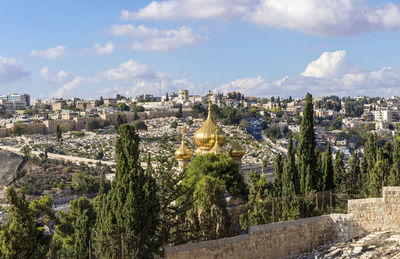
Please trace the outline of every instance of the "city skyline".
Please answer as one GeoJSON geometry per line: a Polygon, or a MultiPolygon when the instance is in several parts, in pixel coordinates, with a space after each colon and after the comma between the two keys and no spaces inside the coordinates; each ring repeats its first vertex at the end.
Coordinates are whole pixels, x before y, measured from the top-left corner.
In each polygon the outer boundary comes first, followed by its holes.
{"type": "Polygon", "coordinates": [[[398,1],[369,1],[343,0],[324,3],[313,0],[304,0],[289,4],[275,0],[209,0],[205,1],[187,0],[167,0],[155,2],[100,1],[95,4],[72,1],[56,4],[47,0],[36,3],[24,1],[24,9],[12,2],[4,2],[0,11],[0,29],[3,39],[0,43],[0,94],[15,92],[31,94],[33,98],[68,97],[96,98],[118,94],[133,96],[143,93],[159,94],[161,81],[161,94],[186,89],[195,94],[204,94],[208,89],[225,92],[236,90],[248,96],[268,97],[273,95],[299,97],[310,91],[314,97],[333,94],[341,96],[355,95],[385,96],[400,95],[400,70],[397,46],[400,24],[400,9],[398,1]]]}

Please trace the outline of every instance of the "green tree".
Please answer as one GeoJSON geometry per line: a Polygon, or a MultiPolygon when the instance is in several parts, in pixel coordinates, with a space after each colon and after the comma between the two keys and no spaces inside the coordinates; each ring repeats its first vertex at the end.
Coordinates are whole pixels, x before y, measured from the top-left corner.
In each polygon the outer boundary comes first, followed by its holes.
{"type": "Polygon", "coordinates": [[[282,184],[283,164],[283,156],[279,153],[278,153],[275,158],[274,164],[275,174],[274,172],[273,183],[273,193],[274,197],[281,197],[282,195],[282,184]]]}
{"type": "Polygon", "coordinates": [[[349,167],[347,179],[347,190],[351,192],[347,194],[353,193],[357,194],[361,192],[362,188],[362,184],[360,164],[360,161],[356,152],[353,152],[352,156],[349,163],[349,167]]]}
{"type": "Polygon", "coordinates": [[[139,161],[139,145],[140,139],[133,126],[126,124],[119,128],[115,146],[117,163],[116,168],[116,175],[110,191],[102,201],[96,223],[96,251],[100,258],[152,258],[158,251],[158,246],[156,234],[159,222],[159,213],[160,207],[157,183],[149,171],[144,171],[141,167],[139,161]]]}
{"type": "Polygon", "coordinates": [[[228,236],[230,232],[229,226],[230,222],[230,217],[226,210],[226,202],[224,197],[226,192],[235,198],[241,198],[245,200],[247,197],[247,188],[242,176],[239,171],[239,166],[226,153],[219,156],[212,154],[198,155],[188,164],[185,177],[181,183],[186,193],[185,197],[180,198],[178,203],[190,201],[192,205],[186,213],[186,226],[192,230],[187,236],[188,241],[198,241],[219,238],[228,236]]]}
{"type": "Polygon", "coordinates": [[[183,114],[182,109],[182,104],[179,104],[178,110],[175,116],[178,118],[182,118],[183,114]]]}
{"type": "Polygon", "coordinates": [[[304,194],[312,191],[313,190],[318,190],[318,184],[322,178],[319,172],[318,167],[318,155],[316,152],[316,143],[314,130],[313,109],[312,98],[311,94],[307,93],[306,98],[306,103],[305,107],[303,111],[303,116],[301,124],[300,143],[297,152],[298,163],[298,167],[300,178],[300,193],[304,194]]]}
{"type": "Polygon", "coordinates": [[[128,111],[130,110],[129,106],[125,103],[121,102],[120,104],[119,102],[117,106],[118,110],[123,111],[128,111]]]}
{"type": "Polygon", "coordinates": [[[147,131],[148,128],[146,124],[143,120],[138,120],[136,121],[135,121],[131,124],[138,130],[142,130],[147,131]]]}
{"type": "Polygon", "coordinates": [[[118,130],[120,126],[127,123],[127,119],[126,118],[123,114],[119,113],[116,115],[115,122],[115,126],[116,130],[118,130]]]}
{"type": "Polygon", "coordinates": [[[293,146],[293,141],[291,136],[288,141],[288,149],[287,156],[284,163],[282,179],[282,220],[295,219],[300,216],[299,206],[299,202],[296,196],[296,184],[298,189],[297,166],[296,168],[295,154],[293,146]]]}
{"type": "Polygon", "coordinates": [[[12,187],[7,189],[6,197],[8,203],[10,206],[6,208],[8,213],[4,224],[1,225],[0,230],[0,256],[3,258],[45,258],[49,250],[49,246],[52,236],[52,235],[45,235],[45,225],[51,230],[49,223],[56,220],[52,208],[53,200],[47,196],[42,197],[41,199],[30,203],[26,200],[24,192],[19,195],[18,196],[12,187]]]}
{"type": "Polygon", "coordinates": [[[204,155],[196,156],[188,165],[186,171],[186,176],[183,182],[184,186],[195,186],[197,182],[201,180],[205,174],[206,175],[222,180],[227,191],[230,195],[241,198],[245,200],[248,192],[247,187],[239,170],[239,165],[232,160],[227,154],[222,154],[221,156],[217,156],[213,154],[206,154],[204,155]]]}
{"type": "Polygon", "coordinates": [[[334,173],[332,159],[332,153],[330,143],[329,141],[326,149],[322,156],[322,163],[321,168],[323,175],[323,190],[327,191],[329,190],[333,190],[334,188],[334,173]]]}
{"type": "Polygon", "coordinates": [[[70,202],[70,213],[68,214],[62,211],[58,211],[60,223],[55,227],[54,241],[56,244],[56,256],[64,258],[89,258],[91,234],[94,228],[96,218],[96,214],[92,204],[91,205],[90,200],[85,197],[81,197],[70,202]]]}
{"type": "Polygon", "coordinates": [[[336,154],[335,160],[334,163],[334,183],[336,192],[346,192],[346,173],[345,171],[343,159],[344,155],[339,150],[336,154]]]}
{"type": "Polygon", "coordinates": [[[30,158],[31,153],[31,149],[29,145],[26,145],[22,147],[20,151],[22,152],[25,160],[29,160],[30,158]]]}
{"type": "Polygon", "coordinates": [[[58,124],[56,127],[56,136],[57,142],[60,142],[62,138],[62,133],[60,125],[58,124]]]}
{"type": "Polygon", "coordinates": [[[393,162],[388,181],[388,185],[391,186],[396,186],[400,185],[400,142],[398,138],[395,138],[394,143],[393,158],[393,162]]]}
{"type": "Polygon", "coordinates": [[[271,219],[271,215],[268,204],[270,200],[272,189],[272,184],[267,182],[264,174],[260,175],[256,173],[250,172],[248,175],[248,180],[251,187],[249,193],[248,204],[250,208],[248,211],[240,216],[240,224],[242,229],[246,229],[251,226],[269,223],[271,219]]]}

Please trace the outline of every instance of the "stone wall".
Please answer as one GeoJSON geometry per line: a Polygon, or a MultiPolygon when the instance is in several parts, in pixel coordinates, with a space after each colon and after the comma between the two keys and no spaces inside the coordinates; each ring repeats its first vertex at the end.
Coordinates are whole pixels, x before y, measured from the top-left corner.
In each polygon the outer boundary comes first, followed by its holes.
{"type": "Polygon", "coordinates": [[[339,240],[343,241],[347,241],[354,238],[362,237],[370,233],[400,228],[400,187],[384,187],[382,198],[374,198],[351,200],[348,201],[348,214],[332,214],[331,217],[334,221],[339,240]]]}
{"type": "Polygon", "coordinates": [[[344,242],[354,238],[362,237],[370,233],[400,228],[400,187],[383,187],[383,198],[375,198],[352,200],[348,200],[348,214],[333,214],[322,216],[255,226],[249,228],[249,234],[234,237],[216,240],[170,247],[165,247],[165,258],[189,259],[196,258],[271,258],[292,257],[303,252],[310,251],[322,244],[332,240],[344,242]]]}
{"type": "Polygon", "coordinates": [[[165,248],[165,258],[172,258],[189,259],[198,258],[278,258],[293,255],[307,251],[324,243],[331,240],[334,236],[334,230],[332,226],[332,220],[328,215],[308,218],[263,225],[253,226],[249,228],[249,234],[228,238],[216,240],[165,248]]]}

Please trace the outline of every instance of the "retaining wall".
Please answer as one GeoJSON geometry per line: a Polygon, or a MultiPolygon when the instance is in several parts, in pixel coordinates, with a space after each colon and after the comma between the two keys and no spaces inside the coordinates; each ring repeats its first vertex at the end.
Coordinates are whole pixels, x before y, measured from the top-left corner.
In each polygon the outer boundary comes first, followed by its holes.
{"type": "Polygon", "coordinates": [[[331,240],[345,242],[353,238],[361,237],[373,232],[400,228],[400,187],[383,187],[383,198],[376,198],[352,200],[348,200],[348,214],[333,214],[322,216],[255,226],[249,228],[249,233],[245,235],[222,239],[165,248],[165,258],[191,259],[194,258],[244,258],[248,259],[257,258],[272,258],[293,257],[298,254],[304,252],[309,251],[331,240]]]}

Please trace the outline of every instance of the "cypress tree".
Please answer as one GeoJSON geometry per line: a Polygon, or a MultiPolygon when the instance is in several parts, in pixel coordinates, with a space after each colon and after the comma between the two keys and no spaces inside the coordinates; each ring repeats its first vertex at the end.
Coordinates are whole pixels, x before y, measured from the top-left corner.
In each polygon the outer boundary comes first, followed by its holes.
{"type": "Polygon", "coordinates": [[[316,143],[314,129],[313,112],[312,95],[307,92],[306,99],[306,103],[305,107],[303,111],[303,115],[301,125],[300,141],[299,146],[297,152],[298,164],[298,168],[300,176],[300,193],[304,194],[312,191],[313,190],[317,190],[320,177],[318,170],[318,157],[316,151],[316,143]]]}
{"type": "Polygon", "coordinates": [[[369,196],[372,197],[380,197],[384,181],[385,165],[385,163],[383,159],[383,150],[379,149],[378,152],[376,161],[374,169],[370,172],[369,181],[369,196]]]}
{"type": "Polygon", "coordinates": [[[260,175],[252,172],[249,172],[248,179],[251,187],[249,195],[248,203],[251,209],[250,209],[245,213],[240,216],[240,224],[242,229],[246,229],[250,226],[258,225],[263,224],[270,222],[270,211],[267,206],[269,200],[272,187],[267,181],[264,174],[260,175]]]}
{"type": "MultiPolygon", "coordinates": [[[[361,175],[360,162],[358,156],[356,152],[353,152],[352,156],[349,163],[349,168],[347,180],[347,190],[353,193],[357,194],[361,192],[362,186],[362,182],[361,175]]],[[[350,194],[349,192],[347,193],[350,194]]]]}
{"type": "MultiPolygon", "coordinates": [[[[296,157],[295,150],[293,145],[293,141],[292,137],[289,137],[288,142],[287,156],[285,160],[284,170],[284,174],[286,169],[287,179],[292,182],[295,190],[295,194],[299,194],[300,188],[299,180],[299,176],[296,163],[296,157]]],[[[282,180],[283,184],[286,181],[282,180]]],[[[285,189],[284,186],[283,189],[285,189]]]]}
{"type": "Polygon", "coordinates": [[[346,174],[344,166],[343,158],[344,154],[338,151],[336,154],[334,165],[334,183],[336,192],[346,192],[346,174]]]}
{"type": "Polygon", "coordinates": [[[366,170],[368,174],[374,169],[377,155],[377,151],[376,136],[375,134],[369,134],[368,139],[365,145],[364,154],[364,159],[366,160],[367,170],[366,170]]]}
{"type": "Polygon", "coordinates": [[[322,163],[321,168],[323,175],[323,189],[324,191],[333,190],[334,188],[334,175],[332,159],[332,153],[330,144],[329,141],[325,152],[323,153],[322,158],[322,163]]]}
{"type": "Polygon", "coordinates": [[[393,162],[388,181],[388,185],[391,186],[396,186],[400,185],[400,142],[398,138],[395,138],[393,152],[393,162]]]}
{"type": "Polygon", "coordinates": [[[116,156],[117,162],[115,179],[112,184],[112,188],[103,201],[97,221],[98,228],[97,245],[96,243],[97,251],[101,258],[130,258],[134,257],[143,258],[152,258],[158,250],[155,234],[158,226],[160,205],[158,195],[156,182],[150,171],[145,171],[140,167],[139,160],[139,143],[140,139],[133,126],[124,123],[118,130],[119,135],[116,141],[116,156]]]}
{"type": "Polygon", "coordinates": [[[296,196],[296,183],[298,183],[297,172],[295,161],[295,154],[293,148],[293,141],[291,136],[288,141],[288,150],[283,169],[282,182],[282,220],[294,219],[299,217],[300,214],[299,209],[299,202],[296,196]]]}
{"type": "Polygon", "coordinates": [[[277,197],[281,197],[282,195],[282,184],[283,164],[283,156],[279,153],[278,153],[275,158],[274,165],[275,171],[273,181],[273,196],[277,197]]]}

